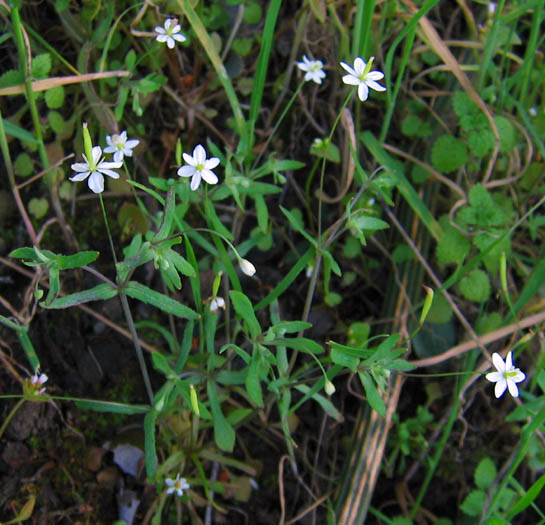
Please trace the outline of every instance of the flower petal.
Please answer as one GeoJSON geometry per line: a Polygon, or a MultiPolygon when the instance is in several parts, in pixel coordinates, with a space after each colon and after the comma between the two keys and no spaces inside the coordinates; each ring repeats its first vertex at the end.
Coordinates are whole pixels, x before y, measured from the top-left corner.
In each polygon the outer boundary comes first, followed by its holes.
{"type": "Polygon", "coordinates": [[[98,171],[94,171],[96,172],[92,173],[88,180],[88,185],[91,190],[95,193],[102,193],[104,190],[104,178],[98,171]]]}
{"type": "Polygon", "coordinates": [[[510,370],[513,368],[513,364],[512,353],[513,352],[509,351],[506,357],[505,366],[506,370],[510,370]]]}
{"type": "Polygon", "coordinates": [[[199,144],[194,149],[193,153],[193,157],[196,162],[197,166],[199,164],[204,164],[206,160],[206,152],[203,146],[199,144]]]}
{"type": "Polygon", "coordinates": [[[207,169],[203,169],[200,174],[205,181],[209,184],[217,184],[218,182],[218,177],[211,171],[207,169]]]}
{"type": "Polygon", "coordinates": [[[494,365],[498,371],[498,372],[503,373],[506,369],[505,364],[500,354],[495,352],[492,356],[492,360],[494,365]]]}
{"type": "Polygon", "coordinates": [[[179,168],[177,172],[178,176],[185,177],[192,177],[196,172],[195,168],[192,166],[187,166],[187,165],[179,168]]]}
{"type": "Polygon", "coordinates": [[[120,177],[118,173],[109,169],[99,168],[97,171],[114,179],[118,179],[120,177]]]}
{"type": "Polygon", "coordinates": [[[84,180],[90,175],[90,171],[86,171],[84,172],[75,174],[74,176],[70,177],[69,181],[70,180],[76,182],[84,180]]]}
{"type": "Polygon", "coordinates": [[[377,91],[386,91],[386,87],[385,87],[378,83],[372,80],[366,80],[366,82],[365,82],[367,86],[377,91]]]}
{"type": "Polygon", "coordinates": [[[207,169],[213,169],[219,165],[220,163],[220,159],[215,157],[211,157],[211,158],[206,160],[204,163],[204,167],[207,169]]]}
{"type": "Polygon", "coordinates": [[[511,380],[507,380],[507,385],[510,393],[512,397],[517,398],[519,394],[519,391],[517,386],[515,382],[511,380]]]}
{"type": "Polygon", "coordinates": [[[364,71],[367,64],[366,63],[361,57],[357,57],[354,62],[354,71],[356,72],[356,76],[359,76],[364,71]]]}
{"type": "Polygon", "coordinates": [[[140,141],[137,139],[130,139],[132,140],[127,140],[125,144],[125,147],[131,149],[135,148],[139,143],[140,141]]]}
{"type": "Polygon", "coordinates": [[[343,84],[344,83],[348,85],[359,85],[361,82],[357,77],[351,74],[350,74],[342,77],[343,84]]]}
{"type": "Polygon", "coordinates": [[[92,154],[93,160],[95,164],[99,164],[98,163],[102,155],[102,150],[100,146],[94,146],[92,149],[92,154]]]}
{"type": "Polygon", "coordinates": [[[382,80],[380,79],[384,78],[384,73],[383,73],[379,71],[372,71],[368,73],[366,78],[372,80],[376,81],[377,80],[382,80]]]}
{"type": "Polygon", "coordinates": [[[71,169],[78,172],[88,172],[89,170],[89,165],[86,163],[75,163],[71,165],[71,169]]]}
{"type": "Polygon", "coordinates": [[[165,34],[159,34],[156,38],[157,41],[162,42],[166,42],[169,37],[165,34]]]}
{"type": "Polygon", "coordinates": [[[503,374],[500,372],[496,371],[494,372],[493,372],[486,374],[485,378],[489,381],[492,382],[496,382],[500,381],[503,377],[503,374]]]}
{"type": "Polygon", "coordinates": [[[369,92],[369,90],[368,86],[364,83],[360,83],[358,87],[358,97],[359,97],[361,101],[363,101],[367,100],[369,92]]]}
{"type": "MultiPolygon", "coordinates": [[[[351,66],[344,62],[340,62],[341,67],[343,67],[349,74],[354,76],[358,76],[355,71],[351,66]]],[[[347,83],[345,82],[343,77],[343,82],[347,83]]]]}
{"type": "Polygon", "coordinates": [[[191,166],[196,166],[197,164],[196,160],[190,155],[186,153],[183,153],[182,155],[185,162],[191,166]]]}
{"type": "Polygon", "coordinates": [[[500,398],[504,393],[507,387],[507,381],[503,377],[496,383],[495,388],[495,394],[496,398],[500,398]]]}
{"type": "Polygon", "coordinates": [[[175,43],[174,39],[170,36],[168,36],[167,39],[167,44],[168,48],[173,49],[175,45],[175,43]]]}
{"type": "Polygon", "coordinates": [[[199,187],[201,179],[201,176],[199,172],[195,172],[195,173],[191,181],[190,187],[192,191],[194,191],[199,187]]]}

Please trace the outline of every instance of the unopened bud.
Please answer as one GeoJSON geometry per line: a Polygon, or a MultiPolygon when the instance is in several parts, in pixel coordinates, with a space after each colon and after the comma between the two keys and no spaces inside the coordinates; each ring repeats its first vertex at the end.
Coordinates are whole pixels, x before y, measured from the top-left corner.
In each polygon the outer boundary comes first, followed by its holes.
{"type": "Polygon", "coordinates": [[[256,272],[256,268],[255,267],[251,262],[246,259],[241,259],[239,264],[241,271],[245,274],[249,276],[253,276],[256,272]]]}
{"type": "Polygon", "coordinates": [[[330,396],[334,394],[336,390],[335,386],[334,385],[330,380],[326,379],[324,387],[324,390],[328,396],[330,396]]]}

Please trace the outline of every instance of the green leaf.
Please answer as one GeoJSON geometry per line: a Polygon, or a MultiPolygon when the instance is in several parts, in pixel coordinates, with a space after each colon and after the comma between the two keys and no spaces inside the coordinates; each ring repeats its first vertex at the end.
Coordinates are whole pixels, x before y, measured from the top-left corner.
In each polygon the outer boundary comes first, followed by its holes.
{"type": "Polygon", "coordinates": [[[34,79],[45,79],[48,75],[51,69],[52,64],[52,60],[50,54],[45,53],[36,56],[32,60],[31,70],[31,74],[34,79]]]}
{"type": "Polygon", "coordinates": [[[235,439],[235,431],[223,414],[216,389],[216,384],[213,380],[208,380],[207,385],[207,391],[210,404],[210,408],[212,413],[214,430],[214,435],[215,441],[219,449],[228,452],[232,452],[234,447],[235,439]]]}
{"type": "Polygon", "coordinates": [[[433,166],[442,173],[447,174],[456,170],[463,166],[467,161],[467,149],[464,143],[458,140],[454,137],[450,135],[443,135],[436,140],[433,145],[431,157],[433,166]]]}
{"type": "Polygon", "coordinates": [[[167,80],[165,76],[154,73],[150,73],[145,77],[135,83],[135,86],[141,93],[146,94],[152,93],[159,90],[162,86],[166,84],[167,80]]]}
{"type": "Polygon", "coordinates": [[[148,413],[150,408],[149,406],[143,405],[131,405],[122,403],[89,399],[79,399],[74,401],[78,407],[87,410],[92,410],[98,412],[102,412],[122,414],[131,415],[148,413]]]}
{"type": "Polygon", "coordinates": [[[329,399],[320,394],[316,392],[312,392],[311,388],[303,384],[295,385],[295,389],[304,394],[308,395],[322,407],[322,408],[329,416],[338,421],[342,420],[342,415],[329,399]]]}
{"type": "Polygon", "coordinates": [[[104,283],[87,290],[55,298],[50,304],[46,304],[43,300],[40,304],[42,307],[50,309],[62,309],[96,300],[107,300],[113,298],[118,294],[118,290],[110,284],[104,283]]]}
{"type": "Polygon", "coordinates": [[[545,474],[542,474],[528,490],[512,507],[508,513],[507,519],[510,523],[514,517],[525,509],[534,502],[534,501],[541,493],[545,484],[545,474]]]}
{"type": "Polygon", "coordinates": [[[0,88],[10,87],[19,85],[24,83],[24,78],[22,73],[18,70],[8,70],[0,76],[0,88]]]}
{"type": "Polygon", "coordinates": [[[4,127],[6,134],[14,137],[24,142],[31,144],[38,144],[39,142],[34,136],[33,134],[22,128],[14,124],[7,120],[2,118],[2,123],[4,127]]]}
{"type": "Polygon", "coordinates": [[[31,215],[37,219],[43,218],[47,213],[49,206],[48,201],[44,198],[37,198],[33,197],[28,204],[28,210],[31,215]]]}
{"type": "Polygon", "coordinates": [[[476,486],[483,491],[487,491],[491,486],[495,479],[497,475],[497,471],[496,467],[494,463],[489,457],[484,457],[478,464],[475,470],[474,477],[476,486]]]}
{"type": "Polygon", "coordinates": [[[465,277],[460,281],[459,288],[462,295],[469,300],[479,303],[486,301],[489,298],[491,291],[490,281],[488,275],[482,270],[478,269],[474,269],[465,277]]]}
{"type": "Polygon", "coordinates": [[[83,251],[72,255],[67,256],[65,255],[58,255],[56,258],[60,270],[65,270],[74,269],[82,266],[89,265],[97,259],[99,255],[99,251],[83,251]]]}
{"type": "Polygon", "coordinates": [[[467,94],[463,91],[457,91],[452,98],[452,102],[454,111],[459,118],[465,115],[474,115],[479,113],[480,111],[478,107],[467,94]]]}
{"type": "Polygon", "coordinates": [[[28,153],[24,152],[18,155],[15,160],[14,165],[14,171],[16,175],[23,177],[27,177],[31,175],[34,171],[34,165],[32,159],[28,153]]]}
{"type": "Polygon", "coordinates": [[[169,236],[172,228],[172,223],[174,219],[175,213],[175,192],[172,186],[168,191],[164,207],[165,209],[162,222],[158,232],[157,232],[153,238],[153,242],[163,241],[169,236]]]}
{"type": "Polygon", "coordinates": [[[253,307],[250,300],[241,292],[232,289],[229,293],[232,303],[236,311],[239,315],[247,324],[251,336],[255,341],[262,331],[258,321],[255,315],[253,307]]]}
{"type": "Polygon", "coordinates": [[[65,95],[65,90],[63,86],[59,85],[47,90],[45,94],[45,101],[48,108],[53,109],[58,109],[62,107],[64,103],[65,95]]]}
{"type": "Polygon", "coordinates": [[[301,337],[296,338],[278,338],[272,341],[267,341],[262,344],[268,345],[279,346],[284,346],[289,347],[302,352],[312,354],[319,354],[323,352],[323,348],[320,344],[313,340],[307,338],[301,337]]]}
{"type": "Polygon", "coordinates": [[[217,215],[214,207],[212,203],[209,199],[206,199],[204,203],[204,210],[207,220],[214,230],[221,234],[231,241],[233,240],[233,236],[231,232],[224,226],[222,222],[217,215]]]}
{"type": "Polygon", "coordinates": [[[359,358],[346,352],[344,348],[338,347],[333,347],[331,350],[331,360],[335,363],[350,369],[355,372],[359,364],[360,360],[359,358]]]}
{"type": "Polygon", "coordinates": [[[271,329],[274,334],[282,335],[286,333],[295,333],[306,330],[312,326],[312,324],[307,322],[299,321],[282,321],[274,324],[271,329]]]}
{"type": "Polygon", "coordinates": [[[514,126],[508,118],[501,116],[496,116],[494,120],[497,127],[500,140],[500,152],[504,153],[509,151],[513,149],[517,142],[517,135],[516,130],[514,126]]]}
{"type": "Polygon", "coordinates": [[[191,320],[195,320],[199,318],[199,314],[190,308],[182,304],[178,301],[169,297],[135,281],[129,281],[123,291],[126,295],[152,305],[161,310],[178,317],[191,320]]]}
{"type": "Polygon", "coordinates": [[[56,111],[50,111],[48,114],[48,121],[51,128],[55,133],[57,135],[62,135],[64,130],[67,125],[66,121],[64,119],[60,113],[56,111]]]}
{"type": "Polygon", "coordinates": [[[352,216],[349,221],[349,227],[353,226],[358,228],[362,230],[378,230],[385,229],[389,228],[389,224],[382,220],[372,216],[366,215],[360,215],[356,217],[352,216]]]}
{"type": "Polygon", "coordinates": [[[474,490],[468,494],[461,505],[460,508],[464,513],[470,516],[475,517],[480,516],[483,510],[486,500],[486,493],[481,490],[474,490]]]}
{"type": "Polygon", "coordinates": [[[259,350],[254,347],[252,358],[247,374],[245,382],[246,389],[251,399],[257,406],[262,407],[263,403],[262,391],[260,381],[260,357],[259,350]]]}
{"type": "Polygon", "coordinates": [[[441,264],[461,263],[469,253],[471,247],[470,243],[462,234],[458,229],[450,225],[443,229],[443,234],[439,240],[436,249],[436,256],[441,264]]]}
{"type": "Polygon", "coordinates": [[[244,7],[243,18],[246,23],[251,24],[258,24],[262,17],[262,9],[258,2],[251,1],[246,3],[244,7]]]}
{"type": "Polygon", "coordinates": [[[363,371],[358,373],[362,384],[364,388],[369,405],[380,415],[383,417],[386,415],[386,408],[383,400],[372,379],[370,375],[367,371],[363,371]]]}

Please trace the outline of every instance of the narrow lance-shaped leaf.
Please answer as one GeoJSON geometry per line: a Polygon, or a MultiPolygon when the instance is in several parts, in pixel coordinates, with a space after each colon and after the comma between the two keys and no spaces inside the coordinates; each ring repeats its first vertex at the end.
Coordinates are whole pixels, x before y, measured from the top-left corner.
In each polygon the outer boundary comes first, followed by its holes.
{"type": "Polygon", "coordinates": [[[84,291],[78,292],[61,297],[56,297],[49,305],[44,302],[39,303],[42,307],[50,309],[62,309],[96,300],[107,300],[115,297],[118,293],[118,289],[108,283],[104,283],[84,291]]]}
{"type": "Polygon", "coordinates": [[[262,331],[258,321],[255,315],[253,307],[249,299],[241,292],[233,290],[229,292],[232,303],[236,311],[246,322],[252,339],[256,339],[262,331]]]}
{"type": "Polygon", "coordinates": [[[145,457],[146,471],[147,477],[153,480],[157,471],[158,461],[155,444],[155,423],[157,416],[156,411],[150,410],[146,415],[144,419],[145,457]]]}
{"type": "Polygon", "coordinates": [[[261,408],[263,405],[263,400],[259,374],[260,368],[260,356],[258,348],[254,347],[252,358],[245,381],[246,389],[252,401],[261,408]]]}
{"type": "Polygon", "coordinates": [[[223,414],[220,404],[216,389],[216,382],[209,380],[207,383],[207,391],[213,418],[214,430],[214,435],[217,447],[226,452],[232,452],[234,447],[235,439],[235,431],[223,414]]]}
{"type": "Polygon", "coordinates": [[[126,295],[152,305],[161,310],[178,317],[193,320],[198,319],[199,315],[192,309],[169,297],[135,281],[130,281],[123,290],[126,295]]]}
{"type": "Polygon", "coordinates": [[[364,371],[358,373],[359,376],[365,391],[367,399],[371,407],[380,415],[384,417],[386,414],[386,408],[384,402],[371,377],[369,373],[364,371]]]}

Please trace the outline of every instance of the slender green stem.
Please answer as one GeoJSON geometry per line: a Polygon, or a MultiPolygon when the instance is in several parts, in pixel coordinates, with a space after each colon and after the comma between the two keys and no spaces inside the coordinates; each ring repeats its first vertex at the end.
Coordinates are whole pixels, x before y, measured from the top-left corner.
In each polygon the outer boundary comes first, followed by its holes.
{"type": "Polygon", "coordinates": [[[133,341],[143,378],[150,402],[152,405],[154,397],[149,376],[144,358],[142,349],[140,345],[138,337],[126,295],[124,293],[120,293],[119,295],[124,313],[133,341]]]}
{"type": "Polygon", "coordinates": [[[279,127],[295,100],[302,88],[305,83],[304,79],[299,85],[282,112],[274,127],[272,131],[269,135],[261,151],[254,162],[252,166],[252,170],[256,167],[259,161],[263,155],[279,127]]]}
{"type": "Polygon", "coordinates": [[[99,193],[99,198],[104,221],[110,246],[112,253],[114,263],[117,267],[118,262],[115,250],[111,233],[107,216],[103,200],[102,193],[99,193]]]}
{"type": "Polygon", "coordinates": [[[4,421],[1,427],[0,428],[0,440],[2,437],[4,432],[12,419],[25,401],[24,397],[17,402],[17,403],[13,408],[4,421]]]}

